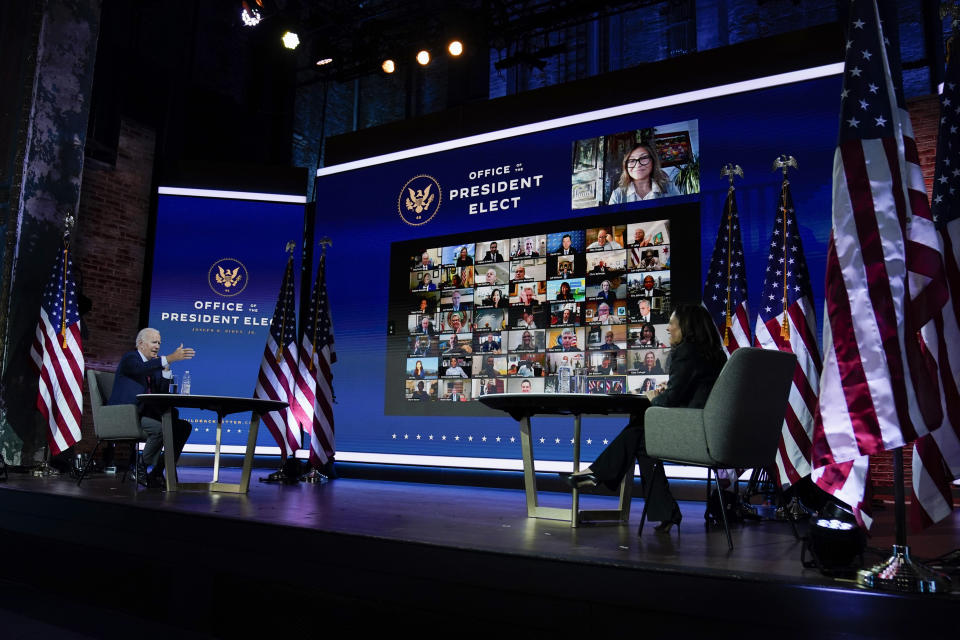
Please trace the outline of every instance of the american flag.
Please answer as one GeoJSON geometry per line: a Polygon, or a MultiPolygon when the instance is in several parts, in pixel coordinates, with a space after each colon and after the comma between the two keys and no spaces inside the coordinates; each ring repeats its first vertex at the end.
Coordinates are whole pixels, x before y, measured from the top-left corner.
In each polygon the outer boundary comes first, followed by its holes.
{"type": "Polygon", "coordinates": [[[255,390],[254,397],[264,399],[279,400],[292,404],[285,409],[264,414],[263,419],[279,446],[285,459],[301,447],[301,434],[299,425],[293,409],[294,401],[293,394],[297,364],[296,324],[293,267],[292,255],[288,260],[279,295],[266,343],[255,390]]]}
{"type": "Polygon", "coordinates": [[[916,441],[913,453],[912,482],[915,499],[912,503],[911,518],[914,528],[927,526],[949,515],[952,509],[951,480],[960,476],[960,393],[957,382],[960,369],[960,337],[957,330],[957,319],[960,315],[960,269],[957,264],[960,247],[960,168],[960,63],[951,55],[948,61],[942,95],[936,166],[933,188],[932,214],[942,242],[946,283],[950,290],[951,303],[943,306],[941,331],[945,338],[942,346],[949,345],[953,349],[932,355],[939,367],[946,419],[942,427],[916,441]]]}
{"type": "Polygon", "coordinates": [[[741,346],[747,346],[751,344],[747,304],[747,288],[743,249],[734,189],[731,184],[728,192],[724,211],[704,286],[702,303],[716,323],[728,355],[741,346]]]}
{"type": "Polygon", "coordinates": [[[83,406],[82,387],[84,365],[76,289],[67,245],[58,254],[50,278],[43,292],[39,320],[30,352],[35,368],[39,374],[39,387],[36,406],[48,423],[48,440],[52,455],[58,455],[81,439],[81,419],[83,406]]]}
{"type": "Polygon", "coordinates": [[[316,469],[326,464],[335,454],[332,375],[331,364],[336,362],[334,339],[325,279],[325,257],[321,257],[313,287],[302,336],[294,408],[304,428],[310,435],[310,462],[316,469]]]}
{"type": "Polygon", "coordinates": [[[776,459],[777,472],[782,487],[786,488],[811,473],[810,460],[813,430],[813,415],[816,408],[821,368],[821,359],[815,336],[816,325],[811,284],[803,250],[788,180],[784,177],[771,239],[762,299],[755,329],[755,346],[797,354],[797,363],[776,459]]]}
{"type": "MultiPolygon", "coordinates": [[[[882,2],[886,35],[881,28],[881,12],[875,1],[851,3],[842,96],[839,140],[834,159],[833,228],[828,248],[825,293],[824,362],[819,405],[814,424],[813,467],[817,468],[896,448],[939,427],[945,418],[940,387],[936,382],[937,354],[941,353],[942,310],[947,300],[937,238],[925,193],[910,121],[893,81],[898,70],[895,7],[882,2]]],[[[824,479],[836,474],[814,474],[820,486],[833,493],[837,488],[824,479]]]]}

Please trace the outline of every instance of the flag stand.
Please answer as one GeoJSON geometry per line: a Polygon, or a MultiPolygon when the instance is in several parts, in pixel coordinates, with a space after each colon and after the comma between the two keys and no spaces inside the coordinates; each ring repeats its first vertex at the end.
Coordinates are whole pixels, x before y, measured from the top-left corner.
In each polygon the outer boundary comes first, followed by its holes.
{"type": "Polygon", "coordinates": [[[892,591],[916,593],[934,593],[949,592],[950,582],[946,576],[929,568],[923,564],[912,560],[906,538],[906,519],[903,459],[903,446],[893,449],[895,515],[895,543],[890,557],[868,569],[858,570],[857,579],[858,585],[869,588],[892,591]]]}

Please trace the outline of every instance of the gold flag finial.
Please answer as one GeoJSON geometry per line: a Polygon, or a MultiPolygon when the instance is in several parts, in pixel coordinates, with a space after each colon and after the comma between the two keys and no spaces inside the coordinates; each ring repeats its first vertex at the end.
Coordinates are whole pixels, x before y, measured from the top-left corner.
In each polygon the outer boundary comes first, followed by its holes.
{"type": "Polygon", "coordinates": [[[321,249],[323,255],[325,255],[326,251],[328,247],[332,246],[332,240],[328,236],[324,236],[318,241],[318,245],[321,249]]]}
{"type": "Polygon", "coordinates": [[[798,165],[796,159],[791,155],[782,154],[774,160],[772,170],[782,169],[784,179],[786,179],[788,167],[792,167],[798,170],[798,165]]]}
{"type": "Polygon", "coordinates": [[[729,188],[734,189],[734,177],[738,176],[743,179],[744,175],[742,168],[737,164],[728,163],[721,169],[721,174],[729,178],[729,188]]]}

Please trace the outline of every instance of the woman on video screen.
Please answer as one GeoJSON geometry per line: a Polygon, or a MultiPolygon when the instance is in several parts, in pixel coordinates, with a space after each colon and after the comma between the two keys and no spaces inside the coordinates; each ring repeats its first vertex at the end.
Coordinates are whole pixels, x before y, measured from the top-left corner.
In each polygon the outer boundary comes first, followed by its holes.
{"type": "Polygon", "coordinates": [[[609,199],[609,204],[616,204],[646,200],[669,196],[680,195],[678,190],[666,173],[662,170],[659,159],[652,145],[646,141],[634,146],[623,159],[622,166],[622,174],[617,188],[613,190],[609,199]]]}

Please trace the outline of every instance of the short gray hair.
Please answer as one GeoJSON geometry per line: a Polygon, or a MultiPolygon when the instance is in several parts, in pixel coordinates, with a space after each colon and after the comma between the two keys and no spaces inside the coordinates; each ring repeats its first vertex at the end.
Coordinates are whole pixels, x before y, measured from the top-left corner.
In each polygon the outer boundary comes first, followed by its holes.
{"type": "Polygon", "coordinates": [[[148,332],[153,332],[159,335],[159,331],[153,328],[147,327],[140,330],[137,334],[135,344],[139,345],[144,341],[145,337],[148,332]]]}

